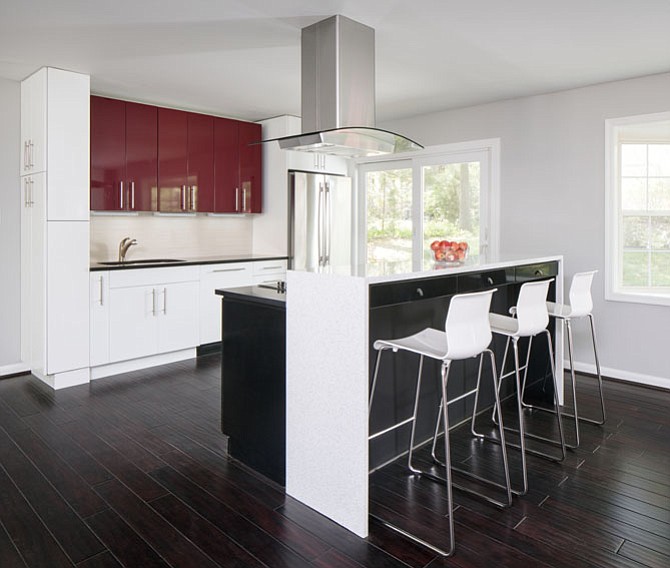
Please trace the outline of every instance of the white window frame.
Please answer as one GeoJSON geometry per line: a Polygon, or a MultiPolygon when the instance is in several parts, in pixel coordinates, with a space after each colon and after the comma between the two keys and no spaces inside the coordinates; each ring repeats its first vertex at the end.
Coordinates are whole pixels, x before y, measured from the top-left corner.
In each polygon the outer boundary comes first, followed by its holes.
{"type": "MultiPolygon", "coordinates": [[[[413,168],[413,202],[412,206],[413,244],[412,264],[415,271],[422,271],[423,225],[423,182],[421,174],[423,166],[474,161],[479,161],[483,153],[487,159],[482,160],[481,181],[483,186],[488,183],[489,191],[480,194],[480,235],[487,258],[494,259],[499,258],[500,227],[500,138],[493,138],[426,147],[420,151],[369,158],[356,159],[357,187],[362,188],[364,183],[364,172],[401,168],[413,168]]],[[[367,257],[367,241],[366,237],[367,205],[364,191],[358,191],[359,226],[358,232],[360,236],[358,258],[364,261],[367,257]]]]}
{"type": "Polygon", "coordinates": [[[619,221],[621,217],[621,190],[619,180],[619,146],[617,134],[617,129],[622,126],[670,120],[670,112],[664,112],[651,114],[605,119],[605,213],[606,217],[605,262],[605,299],[609,301],[661,305],[670,305],[670,294],[656,294],[647,290],[627,290],[621,288],[620,281],[621,268],[619,260],[619,251],[621,244],[621,227],[619,221]]]}

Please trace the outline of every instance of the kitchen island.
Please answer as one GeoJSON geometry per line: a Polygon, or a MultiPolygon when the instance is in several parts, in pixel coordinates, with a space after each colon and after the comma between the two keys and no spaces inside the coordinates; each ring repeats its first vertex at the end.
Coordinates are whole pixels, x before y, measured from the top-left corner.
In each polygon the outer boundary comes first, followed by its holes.
{"type": "MultiPolygon", "coordinates": [[[[524,281],[554,277],[549,298],[563,301],[562,256],[468,261],[463,265],[413,273],[389,270],[370,277],[368,267],[339,269],[330,267],[327,272],[289,271],[287,275],[286,400],[286,493],[362,537],[368,535],[368,470],[394,458],[401,450],[399,437],[371,451],[369,442],[368,391],[375,354],[371,346],[375,339],[403,336],[428,326],[442,328],[449,300],[455,294],[498,287],[491,310],[503,314],[515,303],[519,287],[524,281]]],[[[398,418],[406,409],[405,382],[412,386],[417,366],[389,361],[380,370],[380,386],[389,381],[390,389],[375,399],[392,418],[398,418]],[[399,380],[408,373],[407,381],[399,380]]],[[[534,370],[544,377],[549,363],[539,350],[534,370]]],[[[466,370],[449,382],[458,390],[473,372],[466,370]]],[[[419,442],[429,437],[431,424],[417,424],[419,442]]],[[[556,330],[556,361],[562,361],[562,341],[560,330],[556,330]]],[[[505,342],[494,344],[499,367],[505,342]]],[[[427,389],[425,396],[435,402],[435,393],[427,389]]],[[[460,418],[467,416],[467,407],[460,409],[460,418]]],[[[459,417],[456,410],[452,424],[457,424],[459,417]]],[[[433,369],[425,365],[426,378],[433,369]]],[[[559,388],[562,392],[562,376],[559,372],[559,388]]]]}
{"type": "Polygon", "coordinates": [[[228,438],[228,454],[283,486],[285,482],[285,384],[286,320],[285,293],[255,285],[230,289],[217,289],[215,294],[223,296],[222,308],[221,429],[228,438]]]}

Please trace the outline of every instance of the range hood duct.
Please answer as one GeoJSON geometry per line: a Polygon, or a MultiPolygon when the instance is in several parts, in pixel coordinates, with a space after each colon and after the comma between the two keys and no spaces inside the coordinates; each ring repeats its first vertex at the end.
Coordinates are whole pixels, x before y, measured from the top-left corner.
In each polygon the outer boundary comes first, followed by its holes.
{"type": "Polygon", "coordinates": [[[374,29],[340,15],[336,15],[302,29],[301,50],[302,96],[302,134],[277,139],[282,149],[355,157],[371,156],[423,149],[420,144],[398,134],[375,128],[375,52],[374,29]]]}

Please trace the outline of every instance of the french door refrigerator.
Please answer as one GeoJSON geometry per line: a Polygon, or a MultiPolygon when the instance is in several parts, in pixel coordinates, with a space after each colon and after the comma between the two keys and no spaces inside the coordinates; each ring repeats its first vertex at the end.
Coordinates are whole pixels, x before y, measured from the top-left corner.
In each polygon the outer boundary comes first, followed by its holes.
{"type": "Polygon", "coordinates": [[[310,173],[299,171],[289,171],[289,267],[295,270],[322,270],[328,267],[350,266],[352,262],[352,232],[354,225],[354,216],[351,178],[338,175],[310,173]]]}

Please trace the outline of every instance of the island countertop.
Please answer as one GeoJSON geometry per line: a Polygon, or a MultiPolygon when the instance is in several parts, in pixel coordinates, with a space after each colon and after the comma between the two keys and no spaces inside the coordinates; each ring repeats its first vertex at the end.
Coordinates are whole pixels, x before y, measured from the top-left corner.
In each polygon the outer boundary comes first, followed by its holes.
{"type": "Polygon", "coordinates": [[[443,264],[433,263],[425,263],[422,270],[414,270],[405,262],[385,262],[371,263],[349,266],[331,266],[310,270],[300,271],[337,276],[364,278],[369,284],[446,276],[466,273],[497,270],[525,265],[531,265],[562,261],[562,255],[531,256],[527,255],[499,255],[491,256],[481,255],[467,260],[462,263],[443,264]]]}

